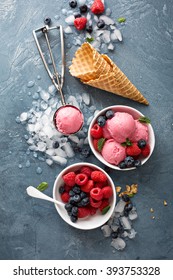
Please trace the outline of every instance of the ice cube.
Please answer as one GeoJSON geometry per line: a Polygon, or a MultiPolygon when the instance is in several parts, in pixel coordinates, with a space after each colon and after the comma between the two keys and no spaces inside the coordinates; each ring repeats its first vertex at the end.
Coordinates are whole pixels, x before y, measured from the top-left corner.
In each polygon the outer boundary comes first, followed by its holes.
{"type": "Polygon", "coordinates": [[[86,2],[86,0],[78,0],[78,4],[79,6],[83,6],[86,2]]]}
{"type": "Polygon", "coordinates": [[[45,125],[42,130],[43,130],[43,131],[45,134],[46,135],[50,138],[52,138],[55,134],[54,130],[48,125],[45,125]]]}
{"type": "Polygon", "coordinates": [[[43,90],[41,90],[40,93],[40,97],[45,101],[46,101],[50,98],[50,94],[47,92],[43,90]]]}
{"type": "Polygon", "coordinates": [[[21,112],[20,118],[19,116],[20,122],[25,122],[28,118],[28,113],[27,112],[23,112],[22,114],[21,112]]]}
{"type": "Polygon", "coordinates": [[[89,117],[87,121],[87,125],[89,125],[91,122],[93,118],[93,116],[89,117]]]}
{"type": "Polygon", "coordinates": [[[48,117],[50,115],[52,110],[50,106],[49,108],[46,109],[45,113],[48,117]]]}
{"type": "Polygon", "coordinates": [[[42,142],[38,142],[37,145],[38,152],[39,151],[44,152],[46,149],[46,143],[42,142]]]}
{"type": "Polygon", "coordinates": [[[111,227],[114,232],[116,232],[118,230],[119,226],[117,225],[112,224],[111,227]]]}
{"type": "Polygon", "coordinates": [[[35,143],[34,142],[33,138],[29,138],[27,141],[27,144],[31,145],[35,143]]]}
{"type": "Polygon", "coordinates": [[[54,156],[55,154],[55,150],[53,149],[47,149],[46,152],[46,154],[50,156],[54,156]]]}
{"type": "Polygon", "coordinates": [[[108,16],[108,18],[111,14],[111,10],[112,9],[108,8],[106,10],[106,16],[108,16]]]}
{"type": "Polygon", "coordinates": [[[108,226],[110,225],[105,224],[107,225],[102,226],[101,229],[103,233],[104,237],[109,237],[111,235],[112,229],[108,226]]]}
{"type": "Polygon", "coordinates": [[[136,211],[130,211],[128,216],[130,220],[134,220],[137,219],[138,216],[136,211]]]}
{"type": "Polygon", "coordinates": [[[67,103],[72,105],[78,108],[79,108],[79,105],[75,97],[71,95],[70,95],[67,100],[67,103]]]}
{"type": "Polygon", "coordinates": [[[76,143],[79,143],[79,138],[75,135],[71,135],[68,137],[72,142],[76,143]]]}
{"type": "Polygon", "coordinates": [[[111,42],[108,46],[108,50],[114,50],[114,46],[111,42]]]}
{"type": "Polygon", "coordinates": [[[128,236],[130,239],[136,238],[135,237],[137,233],[133,228],[129,231],[128,236]]]}
{"type": "Polygon", "coordinates": [[[126,203],[125,203],[121,198],[115,207],[114,211],[120,213],[123,211],[126,203]]]}
{"type": "Polygon", "coordinates": [[[106,44],[110,42],[110,31],[108,30],[104,30],[103,34],[102,35],[102,40],[105,42],[103,43],[107,43],[106,44]]]}
{"type": "Polygon", "coordinates": [[[94,21],[97,23],[99,19],[98,18],[95,14],[94,16],[94,21]]]}
{"type": "Polygon", "coordinates": [[[112,240],[111,245],[113,247],[117,250],[123,250],[124,249],[126,245],[125,241],[121,238],[118,237],[118,238],[112,240]]]}
{"type": "Polygon", "coordinates": [[[90,103],[90,97],[88,93],[82,93],[82,96],[83,102],[87,105],[91,104],[90,103]]]}
{"type": "Polygon", "coordinates": [[[120,218],[121,223],[124,229],[126,230],[130,230],[131,229],[131,225],[129,219],[126,217],[124,216],[120,218]]]}
{"type": "Polygon", "coordinates": [[[58,148],[54,150],[56,155],[62,157],[66,158],[67,156],[66,152],[60,148],[58,148]]]}
{"type": "Polygon", "coordinates": [[[68,16],[65,20],[65,22],[69,25],[74,25],[74,21],[75,19],[74,15],[72,15],[68,16]]]}
{"type": "Polygon", "coordinates": [[[61,11],[63,15],[67,15],[67,9],[63,8],[61,11]]]}
{"type": "Polygon", "coordinates": [[[119,29],[115,29],[114,32],[117,37],[119,41],[122,41],[122,35],[119,29]]]}
{"type": "Polygon", "coordinates": [[[48,108],[48,104],[44,101],[42,100],[40,104],[41,109],[46,110],[48,108]]]}
{"type": "Polygon", "coordinates": [[[56,90],[55,86],[54,85],[50,85],[48,88],[48,92],[51,94],[53,94],[56,90]]]}
{"type": "Polygon", "coordinates": [[[33,124],[28,124],[27,126],[27,130],[30,132],[34,132],[35,130],[35,125],[33,124]]]}
{"type": "Polygon", "coordinates": [[[46,163],[50,166],[53,164],[53,160],[49,159],[46,159],[46,163]]]}
{"type": "Polygon", "coordinates": [[[63,166],[64,165],[66,165],[67,161],[67,159],[63,157],[57,156],[52,156],[53,161],[54,161],[59,164],[63,166]]]}
{"type": "Polygon", "coordinates": [[[67,26],[64,30],[65,33],[68,34],[74,33],[73,32],[73,31],[71,27],[69,26],[67,26]]]}
{"type": "Polygon", "coordinates": [[[115,32],[112,32],[110,36],[112,42],[114,42],[118,40],[118,38],[115,32]]]}
{"type": "Polygon", "coordinates": [[[64,146],[63,147],[63,148],[65,151],[67,155],[67,157],[71,158],[75,156],[73,155],[75,155],[71,145],[69,142],[66,142],[64,146]]]}
{"type": "Polygon", "coordinates": [[[105,15],[102,15],[98,18],[104,21],[106,25],[113,25],[114,23],[114,21],[109,17],[105,15]]]}

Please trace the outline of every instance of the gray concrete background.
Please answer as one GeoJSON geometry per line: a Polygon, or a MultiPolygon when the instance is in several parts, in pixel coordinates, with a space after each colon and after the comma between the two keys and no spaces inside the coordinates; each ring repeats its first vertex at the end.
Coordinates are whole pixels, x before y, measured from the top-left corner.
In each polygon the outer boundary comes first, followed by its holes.
{"type": "MultiPolygon", "coordinates": [[[[123,98],[82,85],[79,81],[70,76],[66,67],[66,80],[64,88],[65,93],[67,85],[73,84],[73,90],[79,92],[88,91],[92,96],[92,102],[98,109],[115,104],[120,104],[132,106],[151,118],[156,138],[156,146],[153,154],[148,163],[144,165],[141,169],[129,172],[120,172],[112,171],[110,174],[116,185],[124,186],[133,183],[139,183],[139,192],[135,199],[139,217],[134,226],[138,233],[135,239],[128,241],[126,249],[122,252],[112,252],[109,239],[104,238],[100,229],[89,231],[81,231],[68,226],[58,215],[53,204],[29,198],[26,194],[25,190],[28,185],[37,185],[42,181],[47,181],[50,185],[46,191],[47,195],[52,195],[52,187],[55,177],[63,169],[57,165],[51,168],[44,163],[32,159],[30,168],[18,169],[19,163],[26,161],[27,157],[25,153],[27,146],[23,136],[26,131],[24,126],[18,125],[15,121],[16,116],[30,108],[32,100],[28,95],[27,82],[35,79],[35,86],[30,89],[32,93],[40,84],[45,90],[51,84],[39,57],[32,35],[32,30],[42,25],[44,16],[48,15],[53,19],[53,23],[63,23],[64,16],[57,21],[54,17],[61,14],[60,11],[66,1],[24,0],[1,0],[0,17],[1,40],[0,51],[0,150],[1,157],[0,167],[0,259],[139,259],[173,259],[173,225],[172,221],[173,201],[172,183],[173,179],[172,142],[173,116],[172,112],[173,64],[173,6],[171,0],[158,1],[146,0],[128,0],[109,1],[109,5],[112,9],[112,14],[115,19],[121,16],[127,17],[126,24],[121,28],[124,38],[123,43],[116,45],[116,49],[110,56],[145,96],[151,102],[148,107],[123,98]],[[35,171],[38,166],[42,166],[43,172],[40,176],[35,171]],[[163,200],[167,200],[167,207],[163,206],[163,200]],[[37,75],[41,75],[41,81],[37,80],[37,75]],[[154,214],[150,213],[151,206],[154,210],[154,214]],[[150,219],[154,215],[156,219],[150,219]]],[[[77,47],[73,46],[70,50],[66,48],[67,60],[71,60],[77,47]]],[[[101,165],[92,155],[88,161],[101,165]]]]}

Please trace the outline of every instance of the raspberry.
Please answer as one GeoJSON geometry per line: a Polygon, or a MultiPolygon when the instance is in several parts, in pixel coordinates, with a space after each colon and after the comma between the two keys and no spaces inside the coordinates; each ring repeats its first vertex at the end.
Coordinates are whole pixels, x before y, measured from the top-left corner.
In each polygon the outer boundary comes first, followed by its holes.
{"type": "Polygon", "coordinates": [[[105,8],[104,5],[101,0],[95,0],[91,7],[91,9],[92,13],[96,14],[100,14],[104,12],[105,8]]]}
{"type": "Polygon", "coordinates": [[[94,199],[98,201],[102,200],[103,196],[102,189],[98,188],[93,188],[90,192],[90,196],[94,199]]]}
{"type": "Polygon", "coordinates": [[[105,185],[106,182],[95,182],[94,187],[95,188],[101,188],[102,189],[105,185]]]}
{"type": "Polygon", "coordinates": [[[141,150],[141,154],[145,157],[149,156],[150,152],[150,146],[148,144],[142,149],[141,150]]]}
{"type": "Polygon", "coordinates": [[[72,188],[73,186],[64,185],[64,188],[66,192],[69,192],[72,188]]]}
{"type": "Polygon", "coordinates": [[[86,166],[85,166],[81,168],[80,172],[87,175],[89,177],[90,177],[92,170],[90,167],[86,166]]]}
{"type": "Polygon", "coordinates": [[[87,21],[88,20],[84,17],[79,17],[75,19],[74,22],[74,26],[75,26],[77,30],[81,30],[85,29],[87,21]]]}
{"type": "Polygon", "coordinates": [[[75,180],[76,174],[74,172],[70,172],[66,174],[62,177],[66,185],[71,186],[71,187],[75,185],[75,180]]]}
{"type": "Polygon", "coordinates": [[[109,200],[108,199],[104,199],[103,198],[102,203],[99,208],[100,212],[101,211],[106,207],[109,205],[109,200]]]}
{"type": "Polygon", "coordinates": [[[90,210],[86,207],[79,207],[78,210],[78,218],[83,218],[90,215],[90,210]]]}
{"type": "Polygon", "coordinates": [[[111,187],[110,186],[106,186],[102,188],[103,198],[109,198],[113,195],[113,191],[111,187]]]}
{"type": "Polygon", "coordinates": [[[90,205],[86,207],[90,210],[90,215],[95,215],[97,211],[97,209],[93,207],[90,205]]]}
{"type": "Polygon", "coordinates": [[[88,178],[86,174],[80,173],[76,175],[75,179],[75,183],[80,186],[84,185],[88,182],[88,178]]]}
{"type": "Polygon", "coordinates": [[[103,131],[102,127],[100,127],[97,123],[95,124],[94,125],[91,129],[91,133],[90,131],[92,137],[96,139],[98,139],[102,137],[103,135],[103,131]]]}
{"type": "Polygon", "coordinates": [[[63,192],[65,193],[61,194],[61,198],[64,203],[67,203],[69,200],[70,196],[68,192],[63,192]]]}
{"type": "Polygon", "coordinates": [[[94,139],[93,141],[93,145],[95,149],[95,150],[99,152],[98,147],[98,143],[99,139],[94,139]]]}
{"type": "Polygon", "coordinates": [[[107,177],[103,172],[99,171],[93,171],[91,174],[91,179],[96,182],[105,182],[107,179],[107,177]]]}
{"type": "Polygon", "coordinates": [[[127,146],[126,151],[127,155],[132,156],[137,156],[141,154],[141,149],[139,148],[137,143],[136,142],[131,144],[133,145],[131,146],[127,146]]]}
{"type": "Polygon", "coordinates": [[[81,186],[81,190],[84,192],[90,192],[93,187],[94,187],[94,184],[93,180],[88,180],[88,182],[84,185],[81,186]]]}
{"type": "Polygon", "coordinates": [[[102,200],[98,201],[94,200],[91,196],[90,198],[90,205],[95,208],[99,208],[101,205],[102,204],[102,200]]]}

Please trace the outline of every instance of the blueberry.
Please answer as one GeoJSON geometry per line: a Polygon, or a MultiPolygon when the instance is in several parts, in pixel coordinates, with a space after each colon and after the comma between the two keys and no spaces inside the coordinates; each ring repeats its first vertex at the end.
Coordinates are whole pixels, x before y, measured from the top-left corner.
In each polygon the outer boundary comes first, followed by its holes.
{"type": "Polygon", "coordinates": [[[59,189],[59,193],[62,194],[66,191],[65,190],[64,186],[61,186],[59,189]]]}
{"type": "Polygon", "coordinates": [[[76,194],[73,196],[74,203],[75,202],[76,203],[81,201],[81,199],[80,195],[76,194]]]}
{"type": "Polygon", "coordinates": [[[77,1],[75,0],[70,0],[69,3],[69,4],[71,8],[76,8],[77,5],[77,1]]]}
{"type": "Polygon", "coordinates": [[[77,13],[75,14],[74,15],[75,19],[81,17],[81,14],[77,13]]]}
{"type": "Polygon", "coordinates": [[[105,25],[105,24],[104,20],[102,20],[100,19],[97,23],[97,27],[100,29],[104,27],[105,25]]]}
{"type": "Polygon", "coordinates": [[[70,204],[75,205],[76,203],[75,199],[74,201],[74,196],[72,197],[70,197],[69,202],[70,204]]]}
{"type": "Polygon", "coordinates": [[[79,186],[74,186],[72,190],[75,194],[80,194],[81,192],[81,190],[79,186]]]}
{"type": "Polygon", "coordinates": [[[77,220],[77,216],[71,215],[70,218],[73,223],[75,223],[77,220]]]}
{"type": "Polygon", "coordinates": [[[110,110],[106,111],[105,115],[107,119],[111,119],[114,115],[114,114],[113,110],[110,110]]]}
{"type": "Polygon", "coordinates": [[[90,148],[88,147],[89,148],[84,147],[86,148],[82,148],[81,155],[81,157],[85,157],[85,158],[89,157],[90,153],[90,148]]]}
{"type": "Polygon", "coordinates": [[[125,211],[129,212],[130,211],[132,210],[133,206],[133,204],[131,203],[129,203],[125,205],[124,210],[125,211]]]}
{"type": "Polygon", "coordinates": [[[127,194],[123,194],[122,197],[123,201],[128,202],[130,201],[130,199],[128,195],[127,194]]]}
{"type": "Polygon", "coordinates": [[[71,210],[71,215],[73,216],[77,216],[78,212],[78,207],[74,206],[71,210]]]}
{"type": "Polygon", "coordinates": [[[111,236],[114,240],[115,239],[118,237],[118,232],[112,232],[111,236]]]}
{"type": "Polygon", "coordinates": [[[126,167],[129,167],[127,168],[132,167],[134,166],[134,158],[130,156],[127,156],[124,161],[125,161],[126,167]]]}
{"type": "Polygon", "coordinates": [[[80,6],[79,8],[81,13],[86,13],[88,9],[87,5],[83,4],[85,5],[80,6]]]}
{"type": "Polygon", "coordinates": [[[144,148],[146,145],[146,141],[144,139],[140,139],[138,142],[138,147],[140,148],[144,148]]]}
{"type": "Polygon", "coordinates": [[[56,141],[54,142],[53,143],[53,148],[56,149],[59,147],[59,143],[60,142],[56,141]]]}
{"type": "Polygon", "coordinates": [[[88,197],[84,198],[81,200],[81,205],[84,206],[88,205],[89,203],[90,202],[88,197]]]}
{"type": "Polygon", "coordinates": [[[51,22],[51,18],[47,17],[44,18],[44,22],[46,25],[50,25],[51,22]]]}
{"type": "Polygon", "coordinates": [[[73,205],[69,203],[68,203],[66,205],[65,203],[65,208],[69,213],[72,209],[73,205]]]}
{"type": "Polygon", "coordinates": [[[84,192],[81,192],[80,195],[81,199],[88,197],[86,196],[88,195],[84,192]]]}
{"type": "Polygon", "coordinates": [[[141,166],[141,161],[138,159],[134,161],[134,166],[137,167],[141,166]]]}
{"type": "Polygon", "coordinates": [[[73,190],[70,190],[69,193],[70,197],[73,197],[75,194],[73,190]]]}
{"type": "Polygon", "coordinates": [[[123,161],[118,164],[120,165],[118,165],[120,169],[125,169],[126,167],[126,165],[124,161],[123,161]]]}
{"type": "Polygon", "coordinates": [[[93,29],[92,25],[88,25],[86,26],[86,30],[88,33],[92,33],[93,29]]]}
{"type": "Polygon", "coordinates": [[[103,127],[105,125],[106,121],[106,117],[104,116],[100,116],[97,118],[97,122],[100,127],[103,127]]]}

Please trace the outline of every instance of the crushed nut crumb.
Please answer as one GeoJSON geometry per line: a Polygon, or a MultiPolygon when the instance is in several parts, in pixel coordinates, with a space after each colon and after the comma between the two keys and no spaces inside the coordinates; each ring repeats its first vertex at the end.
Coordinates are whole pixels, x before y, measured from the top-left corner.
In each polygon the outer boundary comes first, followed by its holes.
{"type": "Polygon", "coordinates": [[[167,206],[167,201],[165,199],[163,202],[164,206],[167,206]]]}
{"type": "Polygon", "coordinates": [[[120,193],[121,189],[121,187],[119,186],[116,187],[116,192],[119,193],[120,193]]]}
{"type": "Polygon", "coordinates": [[[150,212],[153,213],[154,211],[153,207],[152,209],[151,207],[150,212]]]}
{"type": "Polygon", "coordinates": [[[126,191],[120,193],[119,196],[120,197],[125,194],[131,197],[133,197],[138,191],[138,185],[137,184],[133,184],[130,186],[131,185],[126,185],[126,191]]]}

